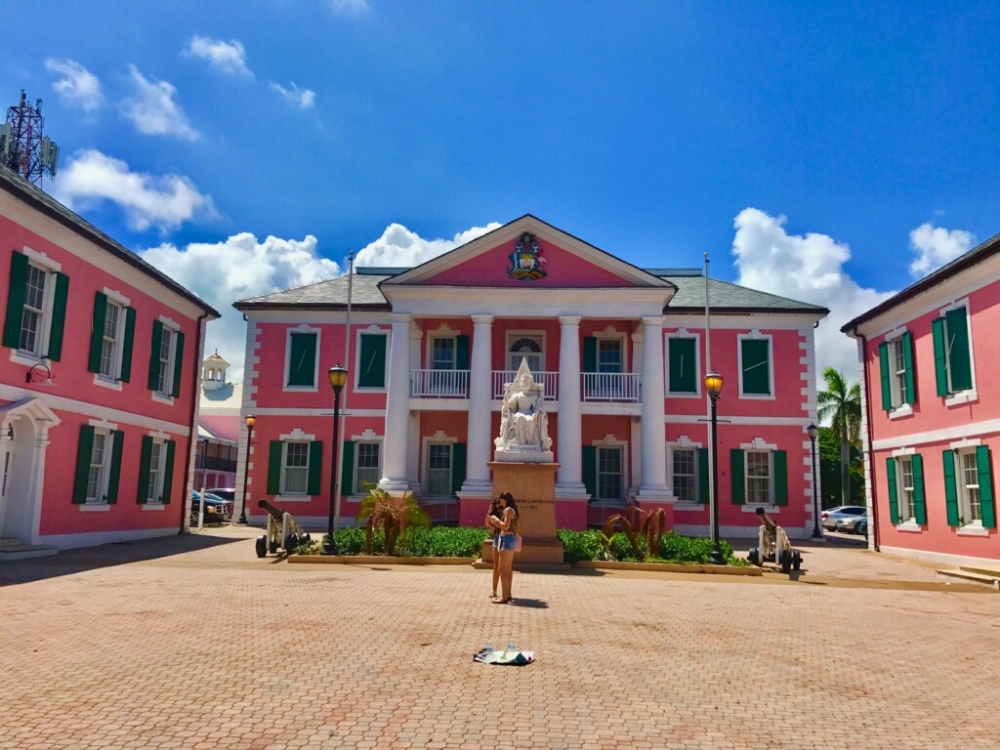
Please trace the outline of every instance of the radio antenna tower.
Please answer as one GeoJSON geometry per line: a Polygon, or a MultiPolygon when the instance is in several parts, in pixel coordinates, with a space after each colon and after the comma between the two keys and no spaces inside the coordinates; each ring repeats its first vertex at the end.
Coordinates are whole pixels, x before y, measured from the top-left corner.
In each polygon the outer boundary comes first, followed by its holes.
{"type": "Polygon", "coordinates": [[[41,114],[42,100],[37,98],[34,108],[27,101],[25,93],[22,89],[19,104],[8,108],[6,122],[0,129],[0,163],[40,188],[45,174],[55,177],[57,170],[59,147],[48,138],[43,136],[44,119],[41,114]]]}

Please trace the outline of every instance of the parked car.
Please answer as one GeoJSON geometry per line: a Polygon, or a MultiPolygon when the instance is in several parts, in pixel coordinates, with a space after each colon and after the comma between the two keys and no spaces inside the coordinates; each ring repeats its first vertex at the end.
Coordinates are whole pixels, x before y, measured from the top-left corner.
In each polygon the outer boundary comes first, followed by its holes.
{"type": "Polygon", "coordinates": [[[866,515],[867,509],[863,506],[840,506],[822,511],[821,516],[821,522],[824,529],[831,530],[837,530],[837,521],[846,518],[866,515]]]}
{"type": "Polygon", "coordinates": [[[235,488],[210,488],[205,491],[222,498],[228,501],[232,504],[235,498],[235,488]]]}
{"type": "Polygon", "coordinates": [[[867,514],[861,514],[859,515],[850,515],[837,518],[835,526],[836,530],[840,532],[856,534],[867,534],[867,514]]]}
{"type": "MultiPolygon", "coordinates": [[[[223,523],[231,520],[233,504],[220,496],[205,492],[205,510],[204,523],[223,523]]],[[[196,491],[192,491],[191,520],[192,525],[197,525],[200,511],[200,494],[196,491]]]]}

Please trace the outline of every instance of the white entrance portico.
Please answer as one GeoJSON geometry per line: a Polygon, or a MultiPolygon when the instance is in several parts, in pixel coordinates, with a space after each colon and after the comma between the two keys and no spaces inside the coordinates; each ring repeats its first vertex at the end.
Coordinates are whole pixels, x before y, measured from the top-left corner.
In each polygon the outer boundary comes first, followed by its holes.
{"type": "Polygon", "coordinates": [[[9,549],[16,545],[29,545],[38,543],[46,451],[49,441],[47,431],[61,420],[39,399],[32,397],[4,404],[0,408],[0,548],[9,549]]]}

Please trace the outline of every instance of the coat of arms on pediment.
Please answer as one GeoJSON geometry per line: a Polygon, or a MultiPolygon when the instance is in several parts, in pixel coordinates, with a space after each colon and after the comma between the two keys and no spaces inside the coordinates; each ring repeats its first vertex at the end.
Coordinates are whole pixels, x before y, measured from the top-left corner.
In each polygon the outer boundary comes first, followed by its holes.
{"type": "Polygon", "coordinates": [[[547,260],[540,256],[540,247],[538,239],[532,234],[525,231],[515,242],[515,248],[509,257],[512,265],[508,272],[508,277],[522,281],[537,280],[547,276],[546,271],[541,267],[547,260]]]}

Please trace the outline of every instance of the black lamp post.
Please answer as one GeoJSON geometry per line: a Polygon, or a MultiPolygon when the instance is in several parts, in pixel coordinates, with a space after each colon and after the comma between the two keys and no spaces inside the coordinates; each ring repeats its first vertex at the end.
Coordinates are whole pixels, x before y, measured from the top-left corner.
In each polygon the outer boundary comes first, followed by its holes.
{"type": "Polygon", "coordinates": [[[718,464],[717,417],[717,402],[723,386],[723,377],[714,370],[704,376],[704,384],[711,401],[711,424],[712,486],[712,540],[713,546],[710,556],[710,563],[720,565],[725,565],[725,559],[720,548],[719,517],[718,464]]]}
{"type": "Polygon", "coordinates": [[[819,429],[813,422],[806,428],[811,441],[812,471],[812,484],[814,499],[814,529],[811,535],[813,539],[824,539],[823,535],[819,522],[819,514],[820,516],[818,489],[816,451],[816,441],[819,433],[819,429]]]}
{"type": "Polygon", "coordinates": [[[238,523],[244,525],[248,524],[246,512],[247,490],[247,480],[252,433],[257,419],[255,415],[247,415],[245,418],[245,423],[248,431],[247,446],[245,454],[244,473],[244,481],[241,514],[238,523]]]}
{"type": "Polygon", "coordinates": [[[337,460],[339,437],[339,414],[340,394],[346,382],[348,371],[338,363],[328,371],[329,381],[334,393],[333,436],[328,526],[327,539],[322,552],[325,555],[336,555],[337,551],[334,539],[334,526],[338,469],[337,460]]]}

